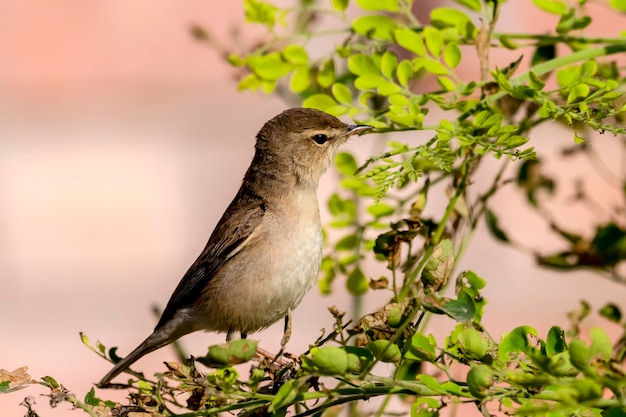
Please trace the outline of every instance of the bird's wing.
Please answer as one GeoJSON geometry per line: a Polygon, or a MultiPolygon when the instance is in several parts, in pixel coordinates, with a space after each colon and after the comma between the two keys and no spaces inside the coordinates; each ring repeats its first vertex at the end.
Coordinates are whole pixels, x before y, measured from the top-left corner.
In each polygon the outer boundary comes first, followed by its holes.
{"type": "Polygon", "coordinates": [[[261,224],[266,210],[265,202],[261,197],[245,190],[241,189],[218,223],[203,251],[188,270],[174,291],[155,329],[159,328],[172,318],[179,309],[189,307],[200,295],[207,284],[226,262],[244,247],[249,239],[261,224]]]}

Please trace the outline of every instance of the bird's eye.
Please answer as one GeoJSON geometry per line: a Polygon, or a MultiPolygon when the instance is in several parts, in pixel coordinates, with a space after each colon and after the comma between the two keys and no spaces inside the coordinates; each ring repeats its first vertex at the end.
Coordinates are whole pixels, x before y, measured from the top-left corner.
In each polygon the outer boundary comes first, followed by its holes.
{"type": "Polygon", "coordinates": [[[328,141],[328,139],[327,135],[323,134],[315,134],[312,138],[317,144],[321,145],[328,141]]]}

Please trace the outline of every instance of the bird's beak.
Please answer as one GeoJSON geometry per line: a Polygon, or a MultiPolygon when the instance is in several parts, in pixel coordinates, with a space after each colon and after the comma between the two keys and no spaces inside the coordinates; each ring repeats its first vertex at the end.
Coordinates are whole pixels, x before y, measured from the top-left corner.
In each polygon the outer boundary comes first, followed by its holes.
{"type": "Polygon", "coordinates": [[[350,135],[359,134],[364,131],[372,129],[374,129],[374,127],[369,125],[348,125],[346,135],[350,135]]]}

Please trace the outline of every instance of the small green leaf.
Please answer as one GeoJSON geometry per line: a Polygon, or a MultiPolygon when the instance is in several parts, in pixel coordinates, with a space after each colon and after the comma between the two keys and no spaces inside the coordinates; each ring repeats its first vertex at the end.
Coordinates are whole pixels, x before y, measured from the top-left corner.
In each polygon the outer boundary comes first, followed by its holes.
{"type": "Polygon", "coordinates": [[[545,82],[538,77],[533,71],[529,71],[529,78],[531,87],[537,90],[542,90],[545,85],[545,82]]]}
{"type": "Polygon", "coordinates": [[[371,352],[372,352],[373,356],[383,362],[389,363],[394,362],[399,362],[402,357],[401,353],[397,345],[392,343],[388,340],[383,339],[379,339],[371,342],[365,347],[371,352]]]}
{"type": "Polygon", "coordinates": [[[410,79],[413,75],[413,68],[412,63],[408,60],[402,60],[399,64],[396,71],[396,75],[398,79],[398,81],[404,88],[408,88],[408,84],[410,79]]]}
{"type": "Polygon", "coordinates": [[[398,59],[394,52],[387,51],[382,55],[380,68],[383,75],[389,79],[392,79],[398,64],[398,59]]]}
{"type": "Polygon", "coordinates": [[[561,328],[557,326],[553,326],[549,330],[545,346],[547,356],[550,357],[566,351],[567,347],[565,339],[565,332],[561,328]]]}
{"type": "Polygon", "coordinates": [[[442,52],[443,48],[444,40],[442,35],[440,31],[431,27],[427,26],[424,31],[425,42],[428,50],[434,58],[439,58],[442,52]]]}
{"type": "Polygon", "coordinates": [[[362,16],[355,19],[352,24],[352,28],[356,33],[369,38],[387,41],[392,41],[394,31],[397,27],[396,22],[387,16],[374,15],[372,16],[362,16]]]}
{"type": "Polygon", "coordinates": [[[568,104],[578,101],[587,97],[590,92],[590,86],[584,83],[579,83],[571,89],[567,99],[568,104]]]}
{"type": "MultiPolygon", "coordinates": [[[[281,386],[267,409],[269,413],[274,413],[278,410],[286,407],[292,404],[298,395],[299,393],[296,384],[297,380],[293,379],[287,381],[281,386]]],[[[282,415],[286,415],[283,412],[282,415]]]]}
{"type": "Polygon", "coordinates": [[[257,0],[244,0],[244,12],[247,21],[251,23],[259,23],[267,25],[269,27],[273,27],[275,23],[277,13],[279,8],[269,3],[257,0]]]}
{"type": "Polygon", "coordinates": [[[435,339],[431,334],[427,337],[419,332],[413,334],[411,340],[411,344],[408,351],[405,356],[408,359],[423,361],[433,361],[437,356],[436,350],[437,344],[435,339]]]}
{"type": "Polygon", "coordinates": [[[258,77],[264,80],[275,81],[286,75],[293,70],[293,65],[284,60],[281,54],[277,52],[273,52],[265,55],[256,57],[250,60],[250,67],[258,77]]]}
{"type": "Polygon", "coordinates": [[[482,10],[481,0],[455,0],[455,2],[464,6],[474,11],[479,12],[482,10]]]}
{"type": "Polygon", "coordinates": [[[312,347],[308,356],[302,356],[303,364],[322,375],[343,375],[348,371],[351,366],[351,360],[350,356],[354,356],[358,360],[357,356],[349,353],[341,347],[333,346],[326,346],[322,347],[312,347]]]}
{"type": "Polygon", "coordinates": [[[451,42],[445,46],[443,53],[444,63],[450,68],[456,68],[460,62],[462,57],[461,50],[457,43],[451,42]]]}
{"type": "Polygon", "coordinates": [[[310,71],[308,67],[303,66],[295,69],[292,74],[290,81],[290,90],[295,93],[300,93],[306,90],[310,86],[311,82],[311,75],[310,71]]]}
{"type": "Polygon", "coordinates": [[[407,28],[402,28],[394,31],[394,35],[397,43],[402,47],[414,53],[419,56],[427,56],[426,48],[424,44],[423,37],[415,32],[407,28]]]}
{"type": "Polygon", "coordinates": [[[423,69],[432,74],[439,75],[444,75],[448,74],[448,69],[439,61],[429,57],[418,57],[413,60],[414,70],[417,71],[423,69]]]}
{"type": "Polygon", "coordinates": [[[449,316],[458,322],[462,323],[471,321],[476,313],[475,305],[471,296],[465,291],[461,291],[457,296],[457,300],[448,300],[442,307],[443,311],[449,316]]]}
{"type": "Polygon", "coordinates": [[[619,323],[622,319],[622,313],[620,309],[616,304],[612,303],[608,303],[600,310],[599,314],[603,317],[615,323],[619,323]]]}
{"type": "Polygon", "coordinates": [[[359,267],[355,267],[348,277],[346,284],[348,290],[352,295],[357,296],[365,294],[369,288],[369,283],[367,279],[359,267]]]}
{"type": "Polygon", "coordinates": [[[84,400],[85,403],[92,406],[96,406],[100,405],[101,401],[100,399],[95,396],[95,391],[93,387],[86,394],[84,400]]]}
{"type": "Polygon", "coordinates": [[[609,0],[609,2],[610,6],[614,8],[620,12],[626,12],[626,0],[609,0]]]}
{"type": "Polygon", "coordinates": [[[353,249],[357,246],[359,242],[357,237],[354,233],[349,235],[345,236],[338,241],[335,245],[335,250],[339,251],[342,250],[349,250],[353,249]]]}
{"type": "Polygon", "coordinates": [[[378,88],[384,81],[381,76],[377,75],[367,74],[369,75],[364,75],[360,76],[355,80],[354,84],[357,89],[362,91],[367,90],[378,88]]]}
{"type": "Polygon", "coordinates": [[[395,208],[383,203],[379,202],[367,207],[367,212],[373,216],[377,218],[384,217],[391,215],[395,212],[395,208]]]}
{"type": "Polygon", "coordinates": [[[507,243],[511,242],[510,241],[506,233],[500,228],[497,216],[490,210],[488,208],[485,212],[486,223],[488,229],[492,235],[494,237],[498,240],[507,243]]]}
{"type": "Polygon", "coordinates": [[[336,100],[340,103],[351,105],[352,103],[352,94],[349,88],[342,84],[336,83],[332,85],[331,90],[333,95],[336,100]]]}
{"type": "Polygon", "coordinates": [[[308,55],[306,51],[302,46],[296,45],[287,45],[284,49],[282,53],[285,60],[294,65],[306,65],[309,59],[308,55]]]}
{"type": "Polygon", "coordinates": [[[569,345],[570,361],[573,366],[578,369],[584,371],[589,367],[589,363],[591,359],[591,352],[588,346],[581,339],[576,339],[571,341],[569,345]]]}
{"type": "Polygon", "coordinates": [[[448,77],[444,76],[438,76],[437,79],[438,84],[446,91],[451,91],[455,89],[456,87],[453,80],[448,77]]]}
{"type": "Polygon", "coordinates": [[[568,7],[566,3],[562,1],[558,0],[532,0],[534,4],[546,12],[558,15],[562,15],[568,12],[568,7]]]}
{"type": "Polygon", "coordinates": [[[444,7],[440,7],[432,10],[430,16],[431,24],[436,28],[442,30],[448,28],[456,28],[459,34],[463,37],[472,40],[477,32],[477,30],[470,18],[463,12],[454,8],[444,7]]]}
{"type": "Polygon", "coordinates": [[[256,341],[245,339],[241,339],[237,340],[233,340],[223,344],[209,346],[206,356],[196,359],[201,363],[207,366],[222,368],[246,362],[253,358],[256,355],[258,342],[256,341]]]}
{"type": "Polygon", "coordinates": [[[399,0],[356,0],[357,5],[365,10],[379,11],[396,12],[399,10],[399,0]]]}
{"type": "Polygon", "coordinates": [[[510,353],[522,353],[529,354],[534,350],[529,339],[529,336],[537,336],[537,332],[534,328],[527,326],[521,326],[516,328],[504,336],[499,346],[498,351],[499,356],[502,361],[507,362],[510,360],[510,353]]]}
{"type": "Polygon", "coordinates": [[[593,358],[595,356],[600,356],[602,360],[607,361],[610,359],[613,347],[611,341],[609,337],[604,330],[598,327],[593,327],[590,332],[591,341],[590,352],[593,358]]]}
{"type": "Polygon", "coordinates": [[[357,54],[349,57],[347,62],[349,71],[353,74],[358,76],[369,75],[380,76],[380,72],[379,67],[375,64],[373,60],[370,56],[363,54],[357,54]]]}
{"type": "Polygon", "coordinates": [[[347,0],[331,0],[331,3],[333,7],[336,11],[342,12],[347,8],[349,1],[347,0]]]}
{"type": "Polygon", "coordinates": [[[315,94],[306,98],[303,102],[301,106],[308,108],[313,108],[325,111],[326,110],[337,105],[337,103],[330,95],[319,93],[321,94],[315,94]]]}
{"type": "Polygon", "coordinates": [[[335,67],[333,59],[329,59],[324,62],[319,69],[317,76],[317,81],[321,87],[327,88],[331,86],[335,81],[335,67]]]}
{"type": "Polygon", "coordinates": [[[478,399],[482,399],[487,397],[489,389],[493,386],[496,380],[495,374],[493,368],[483,364],[473,365],[467,375],[467,385],[471,394],[478,399]]]}
{"type": "Polygon", "coordinates": [[[349,176],[353,176],[358,168],[357,162],[352,154],[345,152],[341,152],[336,155],[335,160],[335,164],[338,170],[342,175],[349,176]]]}

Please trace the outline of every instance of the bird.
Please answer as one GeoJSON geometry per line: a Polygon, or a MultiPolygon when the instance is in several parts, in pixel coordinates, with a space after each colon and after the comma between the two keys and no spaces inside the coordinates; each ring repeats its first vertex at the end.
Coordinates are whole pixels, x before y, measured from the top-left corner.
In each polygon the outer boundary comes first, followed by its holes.
{"type": "Polygon", "coordinates": [[[282,353],[291,333],[291,311],[298,305],[317,279],[322,257],[322,236],[317,191],[320,178],[328,168],[338,149],[350,136],[370,130],[372,126],[361,124],[347,124],[326,112],[309,108],[290,108],[265,123],[257,134],[253,159],[243,178],[240,188],[220,219],[203,250],[184,275],[172,294],[153,332],[137,347],[113,367],[97,385],[102,388],[110,385],[112,380],[143,356],[164,346],[187,334],[200,330],[227,333],[226,341],[237,339],[266,328],[284,318],[285,330],[281,343],[282,353]]]}

